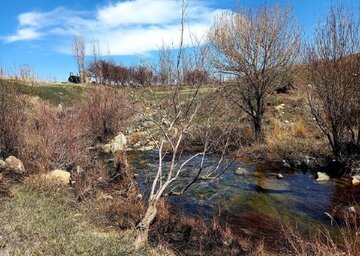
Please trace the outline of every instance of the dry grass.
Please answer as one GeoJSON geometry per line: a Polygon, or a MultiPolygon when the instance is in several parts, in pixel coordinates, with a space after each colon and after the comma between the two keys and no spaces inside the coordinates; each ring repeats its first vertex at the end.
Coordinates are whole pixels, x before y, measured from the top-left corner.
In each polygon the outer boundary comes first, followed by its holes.
{"type": "Polygon", "coordinates": [[[280,144],[287,141],[297,139],[307,139],[312,136],[311,132],[309,130],[306,126],[304,121],[301,119],[293,123],[289,123],[287,124],[278,120],[273,119],[271,122],[271,126],[270,127],[266,133],[266,140],[267,144],[271,147],[276,147],[280,144]]]}
{"type": "Polygon", "coordinates": [[[304,155],[317,156],[322,154],[326,154],[325,149],[327,148],[323,139],[316,138],[318,135],[317,131],[311,130],[306,123],[306,122],[301,119],[292,123],[285,123],[275,119],[272,119],[269,127],[265,132],[265,144],[253,145],[249,150],[259,150],[265,154],[267,159],[278,161],[288,157],[297,158],[303,158],[304,155]]]}
{"type": "Polygon", "coordinates": [[[4,203],[0,209],[0,255],[76,255],[80,254],[85,255],[172,255],[168,251],[148,248],[141,252],[134,252],[133,247],[133,242],[135,238],[135,231],[129,230],[120,232],[116,229],[109,226],[107,227],[96,225],[87,213],[98,206],[93,204],[84,204],[79,208],[75,198],[68,187],[61,187],[37,178],[38,179],[29,179],[22,185],[16,186],[11,189],[12,198],[4,203]]]}
{"type": "Polygon", "coordinates": [[[305,139],[310,137],[310,132],[306,126],[304,121],[302,119],[294,123],[294,125],[292,127],[292,133],[295,138],[305,139]]]}
{"type": "Polygon", "coordinates": [[[172,248],[178,255],[266,255],[266,249],[263,243],[255,244],[249,241],[245,242],[246,238],[240,236],[234,233],[230,226],[225,222],[220,220],[216,217],[207,220],[199,216],[189,216],[183,215],[174,209],[163,200],[159,206],[157,218],[151,230],[151,237],[160,244],[164,244],[168,247],[172,248]]]}
{"type": "Polygon", "coordinates": [[[345,224],[337,226],[337,235],[334,235],[334,231],[330,232],[326,227],[319,228],[311,234],[306,236],[300,233],[297,228],[288,223],[283,223],[282,227],[285,238],[288,243],[288,254],[303,256],[311,255],[322,256],[326,256],[330,255],[339,256],[343,255],[352,256],[360,255],[360,228],[355,223],[355,226],[345,221],[345,224]]]}

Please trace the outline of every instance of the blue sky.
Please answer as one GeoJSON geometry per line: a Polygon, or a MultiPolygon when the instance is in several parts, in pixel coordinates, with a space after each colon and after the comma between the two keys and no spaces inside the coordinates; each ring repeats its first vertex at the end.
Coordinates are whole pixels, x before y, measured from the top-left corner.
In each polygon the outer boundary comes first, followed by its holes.
{"type": "MultiPolygon", "coordinates": [[[[76,71],[75,61],[71,53],[71,44],[73,36],[77,34],[82,34],[86,41],[89,55],[91,52],[91,42],[98,39],[103,55],[111,54],[116,61],[126,64],[135,64],[147,59],[153,59],[157,50],[163,42],[176,48],[179,37],[179,24],[181,1],[175,0],[104,0],[100,1],[86,0],[1,0],[0,18],[0,66],[10,73],[16,72],[20,65],[27,64],[31,66],[40,79],[62,81],[66,80],[70,71],[76,71]]],[[[340,3],[350,8],[358,5],[358,0],[277,0],[248,0],[236,1],[225,0],[219,1],[191,0],[188,21],[188,25],[191,32],[199,37],[203,34],[211,23],[213,17],[225,10],[234,9],[239,5],[255,7],[261,5],[264,1],[268,4],[276,3],[280,5],[292,5],[301,27],[305,36],[310,36],[318,20],[324,16],[332,3],[340,3]]],[[[190,37],[186,35],[185,41],[190,43],[190,37]]]]}

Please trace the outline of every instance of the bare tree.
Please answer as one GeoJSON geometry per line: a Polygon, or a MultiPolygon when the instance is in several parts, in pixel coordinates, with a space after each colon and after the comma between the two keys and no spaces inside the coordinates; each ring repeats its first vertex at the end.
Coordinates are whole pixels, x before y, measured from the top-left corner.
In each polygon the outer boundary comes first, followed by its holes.
{"type": "Polygon", "coordinates": [[[184,66],[183,57],[184,59],[184,35],[185,25],[189,9],[188,2],[188,0],[182,0],[181,16],[180,25],[181,25],[180,32],[180,37],[179,46],[176,64],[176,71],[177,75],[176,79],[177,81],[176,85],[180,85],[182,81],[182,69],[184,66]]]}
{"type": "Polygon", "coordinates": [[[355,157],[360,155],[360,26],[360,17],[352,15],[351,11],[340,8],[332,7],[324,22],[320,23],[315,33],[314,41],[307,45],[305,57],[308,65],[308,70],[310,77],[311,85],[309,96],[309,101],[311,112],[320,128],[327,138],[331,147],[334,156],[338,161],[343,162],[347,160],[350,156],[355,157]]]}
{"type": "Polygon", "coordinates": [[[75,35],[77,36],[74,36],[72,44],[72,52],[75,58],[79,74],[81,80],[84,84],[86,81],[86,61],[85,44],[83,36],[79,35],[75,35]]]}
{"type": "MultiPolygon", "coordinates": [[[[204,101],[200,95],[201,84],[199,83],[189,89],[185,88],[186,92],[182,93],[182,87],[178,86],[173,87],[167,98],[161,107],[154,109],[161,109],[154,114],[153,120],[157,127],[157,132],[149,132],[157,146],[159,159],[158,166],[153,178],[147,203],[147,209],[144,216],[137,225],[137,237],[135,243],[136,249],[140,249],[147,243],[149,230],[151,225],[157,214],[157,209],[159,201],[164,194],[182,194],[191,186],[201,179],[212,179],[216,178],[224,172],[224,168],[220,168],[228,145],[224,132],[219,140],[225,140],[226,142],[219,147],[220,143],[215,142],[216,140],[211,140],[206,131],[203,150],[187,157],[183,157],[182,150],[182,144],[186,135],[190,132],[199,111],[204,101]],[[205,155],[210,153],[214,146],[220,148],[220,154],[219,163],[213,167],[204,171],[203,161],[202,160],[198,170],[195,174],[190,170],[186,168],[187,164],[196,157],[200,157],[204,160],[205,155]],[[171,187],[175,182],[180,180],[184,176],[189,178],[187,182],[183,182],[181,187],[171,187]],[[166,155],[171,155],[171,159],[168,167],[164,166],[164,159],[166,155]]],[[[184,54],[183,43],[185,19],[188,7],[187,1],[183,1],[182,9],[180,45],[177,56],[173,63],[165,63],[170,67],[174,66],[176,70],[177,81],[176,85],[180,85],[181,69],[184,54]]],[[[213,110],[209,110],[206,129],[210,130],[210,127],[213,110]]],[[[214,104],[214,110],[218,104],[214,104]]],[[[194,67],[195,69],[204,67],[194,67]]],[[[202,56],[195,56],[199,58],[202,56]]]]}
{"type": "Polygon", "coordinates": [[[205,125],[208,131],[204,131],[204,138],[203,149],[184,157],[183,150],[183,145],[185,137],[190,133],[194,123],[194,119],[198,116],[199,110],[208,99],[200,96],[200,91],[201,85],[193,86],[191,91],[187,88],[177,87],[173,87],[173,93],[180,95],[174,99],[172,95],[169,96],[163,106],[163,111],[159,110],[156,114],[156,118],[151,120],[155,122],[157,128],[156,131],[148,131],[152,137],[157,146],[158,152],[158,167],[154,175],[151,185],[146,213],[137,226],[137,238],[135,242],[136,249],[140,249],[147,243],[149,229],[157,214],[157,209],[160,198],[167,194],[180,195],[184,193],[199,180],[209,180],[219,178],[232,163],[235,159],[228,161],[225,157],[228,148],[229,142],[228,136],[229,132],[224,129],[219,137],[213,139],[210,135],[213,113],[217,107],[216,100],[214,105],[210,105],[211,109],[209,109],[205,125]],[[218,162],[211,166],[204,166],[204,160],[206,155],[211,154],[216,150],[219,154],[218,162]],[[187,164],[197,157],[201,157],[201,162],[197,168],[187,168],[187,164]],[[171,159],[168,165],[165,165],[164,159],[166,155],[170,155],[171,159]],[[177,107],[170,107],[175,103],[177,107]],[[187,90],[183,93],[182,94],[182,90],[187,90]]]}
{"type": "Polygon", "coordinates": [[[159,79],[160,83],[166,85],[170,85],[172,82],[174,76],[173,73],[174,68],[173,66],[173,62],[171,54],[171,50],[170,47],[166,46],[165,42],[163,42],[163,43],[159,49],[159,69],[158,74],[159,72],[159,79]]]}
{"type": "Polygon", "coordinates": [[[153,79],[154,75],[152,71],[148,66],[144,65],[140,65],[132,68],[132,70],[131,74],[133,82],[134,82],[138,85],[144,86],[146,85],[150,85],[153,79]]]}
{"type": "Polygon", "coordinates": [[[101,84],[103,82],[103,78],[102,69],[100,64],[101,56],[100,45],[98,40],[94,40],[92,43],[92,47],[93,59],[91,63],[89,65],[88,70],[92,75],[95,79],[95,81],[97,84],[101,84]]]}
{"type": "Polygon", "coordinates": [[[226,75],[229,81],[233,80],[235,85],[230,96],[234,103],[244,111],[251,117],[256,138],[261,138],[262,134],[262,122],[265,111],[267,98],[281,82],[281,76],[289,71],[295,61],[299,51],[300,39],[299,31],[296,25],[290,8],[285,9],[275,6],[272,7],[264,6],[255,11],[225,12],[216,19],[213,24],[208,35],[208,39],[212,50],[212,62],[216,70],[226,75]]]}

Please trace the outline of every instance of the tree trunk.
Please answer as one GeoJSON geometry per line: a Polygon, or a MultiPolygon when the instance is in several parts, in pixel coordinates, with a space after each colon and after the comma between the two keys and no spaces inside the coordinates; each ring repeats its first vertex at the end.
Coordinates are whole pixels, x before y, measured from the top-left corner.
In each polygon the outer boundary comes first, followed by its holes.
{"type": "Polygon", "coordinates": [[[262,118],[259,116],[255,116],[253,117],[253,121],[254,129],[255,139],[258,140],[262,139],[262,118]]]}
{"type": "Polygon", "coordinates": [[[147,245],[148,239],[148,234],[150,226],[154,220],[156,216],[157,213],[156,204],[155,202],[150,202],[146,212],[145,215],[137,226],[136,228],[137,232],[137,237],[135,241],[135,250],[139,250],[143,248],[147,245]]]}
{"type": "Polygon", "coordinates": [[[337,134],[333,133],[333,142],[331,143],[333,154],[336,160],[336,161],[341,162],[345,159],[342,158],[342,154],[343,156],[341,141],[340,143],[339,136],[337,134]]]}

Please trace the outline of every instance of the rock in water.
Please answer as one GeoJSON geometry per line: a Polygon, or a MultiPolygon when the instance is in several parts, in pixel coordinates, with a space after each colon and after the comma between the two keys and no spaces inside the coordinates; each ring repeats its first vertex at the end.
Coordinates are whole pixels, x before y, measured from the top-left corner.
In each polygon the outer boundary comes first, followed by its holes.
{"type": "Polygon", "coordinates": [[[115,152],[124,150],[127,143],[127,141],[125,135],[123,133],[119,133],[118,135],[111,140],[110,145],[110,149],[111,153],[115,153],[115,152]]]}
{"type": "Polygon", "coordinates": [[[279,173],[276,175],[278,179],[283,179],[285,177],[280,173],[279,173]]]}
{"type": "Polygon", "coordinates": [[[319,182],[326,181],[330,180],[330,177],[325,173],[321,172],[317,172],[317,177],[316,181],[319,182]]]}
{"type": "Polygon", "coordinates": [[[8,168],[16,173],[21,174],[25,173],[25,168],[22,162],[17,158],[13,156],[8,156],[10,157],[6,158],[5,162],[8,168]]]}
{"type": "Polygon", "coordinates": [[[235,174],[240,175],[245,175],[249,174],[249,172],[246,168],[242,167],[238,167],[235,171],[235,174]]]}
{"type": "Polygon", "coordinates": [[[360,183],[360,175],[354,175],[356,176],[352,176],[352,184],[355,185],[359,185],[360,183]]]}
{"type": "Polygon", "coordinates": [[[54,170],[45,175],[45,178],[51,180],[57,181],[65,185],[69,184],[70,182],[70,173],[66,171],[62,170],[54,170]]]}
{"type": "Polygon", "coordinates": [[[286,168],[291,168],[291,165],[285,160],[281,161],[283,162],[283,167],[286,168]]]}

